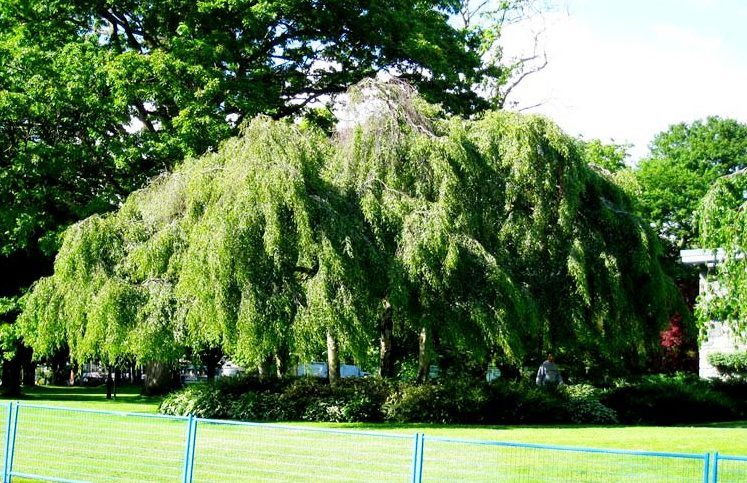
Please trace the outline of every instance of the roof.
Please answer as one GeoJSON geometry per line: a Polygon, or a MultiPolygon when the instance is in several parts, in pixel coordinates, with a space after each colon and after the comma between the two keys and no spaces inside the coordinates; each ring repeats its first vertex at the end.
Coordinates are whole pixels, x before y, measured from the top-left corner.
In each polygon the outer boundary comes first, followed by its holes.
{"type": "Polygon", "coordinates": [[[688,249],[679,251],[682,263],[689,265],[706,265],[710,267],[724,260],[725,254],[724,250],[719,248],[720,249],[688,249]]]}

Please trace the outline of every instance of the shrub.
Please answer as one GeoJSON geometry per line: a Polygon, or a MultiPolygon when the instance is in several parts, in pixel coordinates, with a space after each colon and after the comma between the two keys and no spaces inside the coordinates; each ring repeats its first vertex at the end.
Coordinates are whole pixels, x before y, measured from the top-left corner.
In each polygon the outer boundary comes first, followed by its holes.
{"type": "Polygon", "coordinates": [[[517,382],[502,381],[490,385],[488,402],[485,409],[485,422],[496,424],[548,424],[559,423],[568,421],[567,413],[564,406],[562,398],[557,388],[553,387],[539,387],[530,382],[517,382]]]}
{"type": "Polygon", "coordinates": [[[747,378],[731,378],[727,380],[715,379],[708,381],[712,389],[723,396],[731,402],[740,419],[747,418],[747,378]]]}
{"type": "Polygon", "coordinates": [[[389,396],[384,405],[383,410],[386,420],[394,422],[427,422],[448,423],[452,422],[455,415],[452,402],[449,396],[449,392],[443,385],[429,383],[421,385],[403,384],[389,396]]]}
{"type": "Polygon", "coordinates": [[[730,401],[711,388],[708,382],[692,377],[680,375],[671,377],[665,376],[650,376],[635,384],[628,384],[608,390],[602,397],[602,403],[616,411],[621,423],[666,425],[734,419],[738,416],[730,401]]]}
{"type": "Polygon", "coordinates": [[[737,376],[743,376],[747,375],[747,351],[743,352],[725,353],[713,353],[708,355],[708,362],[716,368],[722,375],[737,376]]]}
{"type": "Polygon", "coordinates": [[[207,418],[222,418],[231,417],[231,401],[225,397],[217,387],[213,385],[201,384],[194,384],[186,387],[180,390],[173,392],[166,396],[159,406],[159,411],[164,414],[185,416],[190,414],[198,417],[207,418]]]}
{"type": "Polygon", "coordinates": [[[565,408],[569,418],[573,423],[592,424],[615,424],[619,422],[615,411],[600,402],[600,394],[599,390],[590,385],[583,384],[562,386],[559,390],[565,398],[565,408]]]}
{"type": "Polygon", "coordinates": [[[162,413],[177,415],[191,414],[206,418],[227,418],[256,421],[281,421],[298,420],[336,422],[375,422],[380,421],[467,424],[555,424],[563,423],[612,424],[619,422],[638,424],[673,424],[735,419],[747,415],[747,380],[707,381],[683,374],[672,376],[650,376],[634,382],[621,381],[618,386],[601,392],[588,384],[541,388],[528,381],[521,382],[502,380],[491,383],[469,378],[443,379],[419,385],[408,382],[392,383],[377,378],[345,379],[331,387],[327,381],[314,378],[299,378],[270,382],[264,382],[249,378],[228,381],[212,385],[192,385],[171,394],[165,398],[160,407],[162,413]]]}

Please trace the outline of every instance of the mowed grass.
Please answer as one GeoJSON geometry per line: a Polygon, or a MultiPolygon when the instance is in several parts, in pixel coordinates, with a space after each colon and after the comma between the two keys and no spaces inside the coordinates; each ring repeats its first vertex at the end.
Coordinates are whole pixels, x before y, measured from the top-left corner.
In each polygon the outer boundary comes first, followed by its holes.
{"type": "Polygon", "coordinates": [[[92,387],[70,386],[39,386],[23,389],[23,394],[21,398],[14,398],[0,397],[0,404],[7,403],[11,401],[20,401],[30,404],[38,404],[48,406],[57,406],[84,409],[145,413],[156,414],[162,397],[147,397],[140,394],[140,386],[132,385],[127,385],[116,388],[116,397],[106,400],[106,387],[102,385],[92,387]]]}
{"type": "MultiPolygon", "coordinates": [[[[538,449],[448,442],[442,439],[509,442],[596,448],[702,454],[715,451],[731,455],[747,455],[747,422],[694,427],[568,426],[551,427],[346,424],[285,423],[278,425],[253,425],[200,421],[196,426],[194,481],[407,481],[412,470],[415,433],[426,434],[423,471],[424,481],[444,480],[481,481],[511,480],[536,481],[558,477],[582,481],[618,481],[631,478],[644,481],[702,481],[702,461],[538,449]]],[[[187,420],[156,417],[159,398],[142,398],[135,387],[120,389],[116,400],[105,400],[105,388],[68,388],[40,387],[27,391],[20,408],[13,472],[87,481],[177,481],[182,475],[188,428],[187,420]],[[139,413],[133,416],[94,413],[90,410],[139,413]],[[52,406],[58,409],[39,409],[28,405],[52,406]]],[[[747,463],[734,464],[732,475],[720,469],[724,481],[747,481],[747,463]]],[[[7,414],[7,405],[0,412],[3,427],[7,414]]]]}

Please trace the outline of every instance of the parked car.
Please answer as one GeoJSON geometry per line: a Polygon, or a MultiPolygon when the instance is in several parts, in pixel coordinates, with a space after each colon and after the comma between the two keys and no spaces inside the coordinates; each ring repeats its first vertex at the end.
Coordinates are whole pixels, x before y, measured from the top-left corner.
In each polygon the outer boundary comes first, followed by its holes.
{"type": "MultiPolygon", "coordinates": [[[[324,378],[328,378],[328,367],[326,362],[310,362],[312,363],[300,364],[296,367],[296,376],[304,376],[324,378]]],[[[370,375],[359,367],[355,365],[345,364],[340,364],[340,378],[363,377],[370,375]]]]}
{"type": "Polygon", "coordinates": [[[232,361],[228,360],[223,363],[220,370],[220,375],[223,377],[229,377],[236,376],[242,374],[245,370],[244,368],[233,363],[232,361]]]}
{"type": "Polygon", "coordinates": [[[103,384],[106,380],[106,374],[94,371],[92,372],[83,372],[80,377],[81,384],[86,385],[96,385],[103,384]]]}

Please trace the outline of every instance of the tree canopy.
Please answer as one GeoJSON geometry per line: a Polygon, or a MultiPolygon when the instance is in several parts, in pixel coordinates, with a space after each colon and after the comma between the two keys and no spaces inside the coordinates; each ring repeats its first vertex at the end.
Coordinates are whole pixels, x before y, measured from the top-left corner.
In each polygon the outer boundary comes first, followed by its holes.
{"type": "MultiPolygon", "coordinates": [[[[453,28],[447,17],[465,7],[467,2],[424,0],[408,2],[384,1],[183,1],[150,2],[66,1],[8,0],[0,8],[0,138],[4,146],[0,184],[0,253],[8,254],[34,245],[41,236],[44,252],[54,253],[57,228],[118,205],[124,196],[179,160],[217,148],[221,141],[236,134],[243,119],[262,114],[277,118],[305,113],[309,105],[378,72],[390,72],[416,85],[426,98],[440,102],[449,111],[468,115],[491,106],[491,100],[478,96],[472,88],[490,78],[499,84],[506,83],[513,66],[503,67],[494,54],[488,67],[483,56],[499,42],[500,26],[453,28]]],[[[503,2],[498,11],[512,11],[527,1],[503,2]]]]}
{"type": "Polygon", "coordinates": [[[465,358],[487,361],[491,357],[518,365],[552,346],[580,364],[619,368],[643,365],[676,298],[671,282],[661,273],[657,237],[632,212],[629,198],[608,177],[587,167],[576,143],[545,118],[493,111],[474,121],[448,116],[398,85],[363,85],[358,94],[379,91],[370,118],[329,138],[313,127],[260,117],[247,124],[240,137],[228,140],[214,153],[189,159],[133,195],[114,213],[90,217],[66,230],[53,275],[38,282],[26,299],[20,325],[25,341],[40,355],[49,354],[66,342],[76,360],[136,357],[139,361],[176,359],[189,350],[219,347],[241,363],[260,364],[269,358],[312,357],[332,347],[359,361],[393,344],[421,339],[420,351],[436,354],[444,347],[458,348],[465,358]]]}
{"type": "Polygon", "coordinates": [[[735,335],[743,340],[747,340],[747,263],[745,259],[747,244],[747,176],[744,169],[718,179],[703,199],[697,217],[701,246],[723,254],[723,259],[709,275],[711,283],[706,291],[699,295],[696,313],[703,329],[713,320],[723,321],[730,327],[735,335]]]}
{"type": "MultiPolygon", "coordinates": [[[[485,10],[486,4],[447,0],[385,1],[238,0],[224,1],[76,1],[9,0],[0,2],[0,194],[0,271],[9,274],[0,284],[0,296],[18,297],[36,278],[49,273],[62,230],[81,219],[119,207],[127,195],[184,158],[216,150],[224,139],[237,135],[244,120],[262,114],[275,118],[304,116],[329,124],[329,111],[311,107],[362,79],[383,71],[414,83],[428,99],[441,102],[447,111],[469,115],[499,104],[504,91],[493,89],[493,97],[475,94],[477,85],[503,86],[522,65],[503,62],[500,47],[501,21],[521,15],[532,0],[510,0],[485,10]],[[449,16],[459,11],[474,20],[481,12],[493,14],[487,23],[466,22],[458,28],[449,16]]],[[[9,388],[11,379],[7,373],[3,378],[9,388]]]]}
{"type": "Polygon", "coordinates": [[[747,126],[732,119],[710,117],[705,120],[678,124],[657,135],[651,145],[651,157],[641,161],[636,171],[637,178],[641,186],[640,207],[644,217],[652,221],[659,232],[677,248],[686,248],[697,240],[698,234],[694,215],[701,200],[716,179],[747,166],[747,126]]]}

